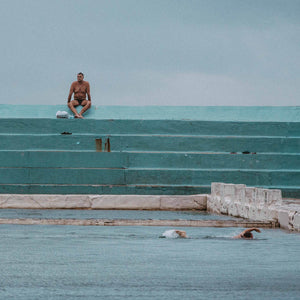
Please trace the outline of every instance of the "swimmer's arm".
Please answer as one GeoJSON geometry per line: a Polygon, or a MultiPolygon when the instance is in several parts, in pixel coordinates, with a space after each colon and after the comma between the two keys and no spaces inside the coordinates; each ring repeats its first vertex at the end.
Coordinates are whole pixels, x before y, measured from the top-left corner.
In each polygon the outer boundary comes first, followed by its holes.
{"type": "Polygon", "coordinates": [[[71,100],[71,98],[74,91],[74,83],[72,83],[70,89],[68,97],[68,104],[71,100]]]}
{"type": "Polygon", "coordinates": [[[254,231],[261,233],[261,231],[257,228],[252,228],[244,230],[244,232],[242,233],[254,231]]]}

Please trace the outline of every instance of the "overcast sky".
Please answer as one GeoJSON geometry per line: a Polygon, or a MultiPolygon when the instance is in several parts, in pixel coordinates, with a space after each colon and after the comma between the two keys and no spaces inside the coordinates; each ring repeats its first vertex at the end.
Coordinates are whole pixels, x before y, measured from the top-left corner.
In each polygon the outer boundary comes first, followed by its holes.
{"type": "Polygon", "coordinates": [[[1,70],[0,74],[1,86],[1,104],[66,104],[70,84],[75,80],[77,72],[83,72],[86,80],[90,82],[93,105],[299,105],[300,95],[300,0],[96,0],[0,0],[1,8],[1,70]]]}

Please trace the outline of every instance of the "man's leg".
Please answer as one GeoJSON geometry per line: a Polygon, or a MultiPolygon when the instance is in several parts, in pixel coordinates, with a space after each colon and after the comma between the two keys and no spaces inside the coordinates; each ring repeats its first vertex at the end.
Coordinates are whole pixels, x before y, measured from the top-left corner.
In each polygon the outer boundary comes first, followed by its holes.
{"type": "Polygon", "coordinates": [[[91,101],[87,100],[83,100],[81,104],[83,107],[79,114],[80,117],[83,118],[82,114],[86,111],[91,107],[91,101]]]}
{"type": "Polygon", "coordinates": [[[80,118],[80,116],[77,111],[75,107],[77,107],[79,104],[77,100],[73,100],[69,102],[68,101],[68,106],[73,113],[74,113],[75,117],[76,118],[80,118]]]}

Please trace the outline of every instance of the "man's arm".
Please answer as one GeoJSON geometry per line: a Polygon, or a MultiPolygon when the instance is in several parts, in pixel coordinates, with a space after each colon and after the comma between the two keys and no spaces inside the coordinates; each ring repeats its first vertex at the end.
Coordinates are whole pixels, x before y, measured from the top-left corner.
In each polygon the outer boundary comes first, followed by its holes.
{"type": "Polygon", "coordinates": [[[68,104],[71,100],[71,98],[74,91],[74,83],[72,83],[70,89],[68,97],[68,104]]]}
{"type": "Polygon", "coordinates": [[[255,231],[260,233],[261,231],[257,228],[250,228],[245,230],[244,229],[243,234],[247,232],[255,231]]]}
{"type": "Polygon", "coordinates": [[[260,233],[261,231],[257,228],[248,228],[250,229],[246,229],[238,235],[233,237],[233,238],[237,239],[240,238],[244,238],[244,234],[248,232],[252,233],[250,232],[255,231],[260,233]]]}
{"type": "Polygon", "coordinates": [[[89,101],[91,101],[90,88],[89,82],[87,82],[87,87],[86,91],[88,98],[89,101]]]}

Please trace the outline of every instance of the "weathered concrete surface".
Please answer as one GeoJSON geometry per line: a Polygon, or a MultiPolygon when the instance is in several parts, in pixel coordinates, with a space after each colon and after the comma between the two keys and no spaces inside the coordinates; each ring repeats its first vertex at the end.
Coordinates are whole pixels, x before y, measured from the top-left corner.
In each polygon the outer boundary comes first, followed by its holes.
{"type": "Polygon", "coordinates": [[[213,220],[209,221],[183,220],[65,220],[18,219],[1,219],[0,223],[11,224],[46,224],[69,225],[99,225],[124,226],[128,225],[163,226],[197,226],[230,227],[234,226],[243,227],[275,227],[278,223],[281,228],[297,231],[300,231],[300,200],[290,199],[282,199],[280,190],[270,190],[252,187],[247,187],[241,184],[212,183],[211,195],[206,194],[183,196],[162,195],[158,196],[152,195],[44,195],[36,195],[4,194],[0,195],[0,209],[15,208],[22,209],[120,209],[143,210],[207,210],[214,213],[225,214],[248,219],[244,221],[220,221],[213,220]]]}
{"type": "Polygon", "coordinates": [[[283,201],[280,190],[274,190],[251,187],[247,187],[242,184],[236,184],[212,183],[211,192],[211,196],[208,197],[207,206],[207,210],[211,212],[230,215],[236,217],[240,217],[257,221],[271,221],[278,222],[282,228],[291,230],[300,231],[300,202],[294,201],[287,202],[283,201]]]}
{"type": "MultiPolygon", "coordinates": [[[[102,106],[98,107],[94,105],[85,114],[86,119],[121,119],[164,120],[169,119],[208,120],[229,121],[227,120],[248,121],[259,121],[268,122],[272,121],[279,122],[298,122],[300,118],[300,106],[102,106]]],[[[50,118],[55,119],[57,110],[71,112],[66,105],[22,105],[0,104],[0,116],[7,118],[50,118]]]]}
{"type": "Polygon", "coordinates": [[[300,233],[300,200],[292,199],[284,199],[283,204],[283,205],[279,207],[278,212],[278,223],[279,221],[281,227],[286,228],[292,230],[299,231],[300,233]]]}
{"type": "Polygon", "coordinates": [[[275,228],[277,224],[274,222],[261,222],[257,221],[235,220],[144,220],[146,219],[139,220],[117,219],[111,220],[113,219],[0,219],[0,224],[6,224],[29,225],[62,225],[95,226],[159,226],[202,227],[250,227],[271,228],[275,228]]]}
{"type": "Polygon", "coordinates": [[[182,196],[174,195],[167,196],[145,195],[46,195],[28,194],[30,195],[12,194],[0,194],[0,209],[3,208],[52,209],[125,209],[148,210],[206,210],[207,202],[207,194],[182,196]]]}

